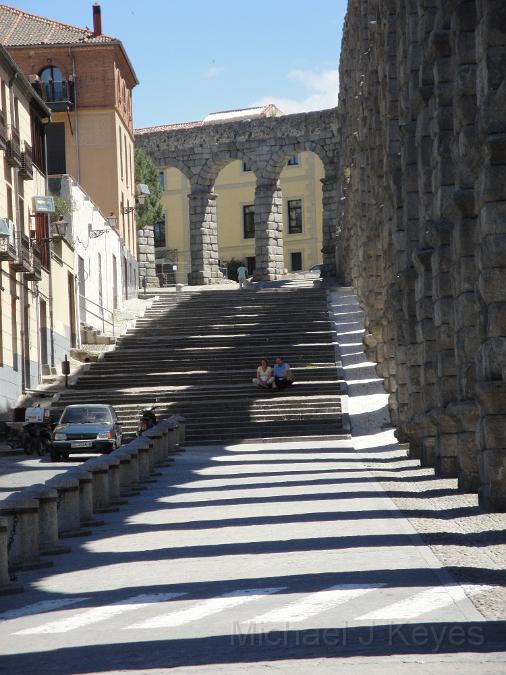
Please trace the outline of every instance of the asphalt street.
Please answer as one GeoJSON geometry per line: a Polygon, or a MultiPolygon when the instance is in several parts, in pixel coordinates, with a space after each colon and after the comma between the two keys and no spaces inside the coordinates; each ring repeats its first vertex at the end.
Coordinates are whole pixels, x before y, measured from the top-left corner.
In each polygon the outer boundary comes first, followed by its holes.
{"type": "Polygon", "coordinates": [[[171,667],[180,672],[315,672],[420,673],[458,672],[463,673],[497,673],[504,672],[504,622],[485,621],[471,600],[484,590],[479,584],[459,585],[450,577],[363,464],[381,457],[381,448],[357,450],[348,442],[240,445],[221,448],[190,448],[178,456],[174,464],[162,470],[158,480],[118,512],[106,515],[106,523],[87,538],[71,540],[72,553],[55,558],[53,568],[22,574],[26,593],[0,598],[0,672],[23,675],[68,673],[163,672],[171,667]]]}

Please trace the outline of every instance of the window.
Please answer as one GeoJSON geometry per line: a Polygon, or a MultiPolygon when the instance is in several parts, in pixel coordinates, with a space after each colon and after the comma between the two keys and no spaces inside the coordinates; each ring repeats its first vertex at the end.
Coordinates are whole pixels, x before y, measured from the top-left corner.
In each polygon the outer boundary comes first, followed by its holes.
{"type": "Polygon", "coordinates": [[[254,205],[244,205],[243,208],[243,233],[244,239],[253,238],[255,237],[254,210],[254,205]]]}
{"type": "Polygon", "coordinates": [[[244,161],[243,164],[243,172],[251,172],[252,170],[251,165],[246,161],[244,161]]]}
{"type": "Polygon", "coordinates": [[[46,125],[45,131],[46,135],[48,156],[47,160],[48,166],[48,175],[60,175],[66,173],[65,129],[65,122],[54,122],[46,125]]]}
{"type": "Polygon", "coordinates": [[[45,173],[45,154],[44,131],[43,124],[35,112],[31,110],[31,126],[32,148],[32,152],[33,162],[38,169],[45,173]]]}
{"type": "Polygon", "coordinates": [[[34,219],[35,223],[36,240],[41,252],[41,259],[42,265],[45,269],[49,269],[49,235],[48,218],[46,214],[37,214],[34,219]]]}
{"type": "Polygon", "coordinates": [[[291,270],[294,272],[303,270],[302,269],[302,253],[300,252],[293,252],[289,255],[291,255],[291,270]]]}
{"type": "Polygon", "coordinates": [[[121,131],[122,130],[118,129],[119,144],[120,164],[120,172],[121,180],[123,180],[123,174],[124,176],[123,167],[123,149],[121,131]]]}
{"type": "Polygon", "coordinates": [[[298,234],[302,233],[303,228],[302,217],[302,199],[298,199],[294,200],[288,200],[288,234],[298,234]]]}
{"type": "Polygon", "coordinates": [[[159,184],[161,189],[164,190],[165,190],[165,175],[164,171],[160,171],[159,174],[159,184]]]}
{"type": "Polygon", "coordinates": [[[166,231],[165,216],[164,220],[158,223],[155,223],[153,227],[154,231],[154,243],[155,247],[166,247],[166,231]]]}
{"type": "Polygon", "coordinates": [[[300,158],[298,154],[296,154],[289,158],[289,159],[287,163],[288,166],[298,166],[300,163],[300,158]]]}
{"type": "Polygon", "coordinates": [[[43,69],[39,74],[41,80],[44,86],[46,96],[42,97],[49,102],[56,102],[65,100],[66,88],[66,82],[63,81],[62,73],[58,67],[50,66],[43,69]]]}

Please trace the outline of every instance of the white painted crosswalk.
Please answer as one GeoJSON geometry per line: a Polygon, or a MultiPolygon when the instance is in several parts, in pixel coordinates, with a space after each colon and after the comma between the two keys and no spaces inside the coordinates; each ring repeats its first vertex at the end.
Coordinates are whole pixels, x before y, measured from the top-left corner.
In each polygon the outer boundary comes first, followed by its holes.
{"type": "Polygon", "coordinates": [[[9,610],[0,614],[0,621],[6,621],[39,614],[43,614],[49,612],[67,608],[68,607],[88,600],[90,598],[84,597],[77,598],[64,598],[37,602],[18,609],[9,610]]]}
{"type": "Polygon", "coordinates": [[[124,630],[150,630],[160,628],[174,628],[222,614],[233,613],[235,609],[267,600],[270,607],[266,612],[264,607],[253,607],[250,617],[245,618],[242,610],[240,621],[244,625],[277,624],[283,626],[298,624],[338,608],[346,608],[346,622],[413,621],[430,613],[432,620],[446,620],[449,607],[458,619],[460,607],[469,604],[468,598],[490,588],[482,585],[441,585],[420,589],[386,588],[387,584],[334,584],[319,591],[305,594],[298,589],[291,590],[284,586],[238,589],[205,599],[192,599],[184,592],[142,594],[129,597],[117,602],[89,608],[76,608],[79,604],[88,601],[88,597],[71,597],[38,602],[0,614],[1,630],[12,635],[35,635],[67,633],[98,624],[102,627],[109,620],[136,612],[140,614],[132,623],[123,626],[124,630]],[[34,616],[39,621],[38,625],[20,626],[19,622],[26,618],[33,624],[34,616]],[[47,618],[54,612],[66,613],[63,617],[51,621],[47,618]],[[364,613],[364,599],[365,595],[367,604],[377,609],[364,613]],[[155,610],[155,616],[142,616],[142,610],[155,610]],[[301,594],[297,599],[286,602],[292,593],[301,594]],[[395,596],[401,599],[391,602],[395,596]]]}
{"type": "Polygon", "coordinates": [[[127,627],[131,629],[146,629],[166,627],[173,627],[202,619],[259,599],[281,591],[285,589],[281,587],[278,588],[246,589],[225,594],[218,598],[212,598],[189,608],[153,618],[127,627]]]}
{"type": "Polygon", "coordinates": [[[266,623],[297,623],[323,612],[327,611],[337,606],[348,602],[353,599],[384,586],[384,584],[378,585],[371,585],[344,584],[334,586],[319,592],[311,594],[302,599],[257,616],[250,620],[243,622],[266,623]]]}
{"type": "Polygon", "coordinates": [[[455,585],[453,586],[444,586],[431,588],[398,602],[387,605],[377,610],[359,616],[357,620],[362,621],[367,620],[371,621],[382,620],[406,620],[423,615],[438,609],[442,609],[467,599],[467,596],[474,596],[486,588],[478,585],[471,585],[459,586],[455,585]]]}
{"type": "Polygon", "coordinates": [[[162,593],[158,594],[148,594],[135,596],[113,604],[96,607],[68,618],[48,623],[41,626],[25,629],[14,633],[20,635],[37,634],[64,633],[109,619],[120,615],[147,607],[160,602],[167,602],[184,594],[182,593],[162,593]]]}

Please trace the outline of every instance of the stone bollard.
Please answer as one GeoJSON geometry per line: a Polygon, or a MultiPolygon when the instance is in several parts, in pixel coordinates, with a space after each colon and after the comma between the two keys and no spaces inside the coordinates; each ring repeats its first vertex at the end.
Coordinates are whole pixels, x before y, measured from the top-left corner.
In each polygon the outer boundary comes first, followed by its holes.
{"type": "Polygon", "coordinates": [[[40,553],[46,555],[60,554],[70,552],[70,547],[61,545],[59,538],[58,525],[58,491],[54,488],[49,487],[43,484],[35,484],[24,491],[26,495],[38,500],[39,504],[39,545],[40,553]]]}
{"type": "Polygon", "coordinates": [[[51,566],[53,563],[40,561],[39,519],[38,515],[39,505],[38,500],[25,495],[22,491],[10,495],[0,503],[0,516],[4,516],[8,522],[8,537],[7,548],[9,569],[14,570],[28,570],[51,566]]]}
{"type": "Polygon", "coordinates": [[[165,444],[164,433],[159,424],[143,433],[143,436],[149,439],[153,446],[152,457],[153,455],[153,465],[150,467],[152,475],[162,475],[154,471],[155,466],[161,465],[164,461],[165,457],[164,446],[165,444]]]}
{"type": "Polygon", "coordinates": [[[75,478],[71,477],[65,474],[54,477],[46,482],[46,486],[56,489],[58,493],[57,511],[58,513],[58,528],[59,536],[64,538],[69,537],[84,536],[90,534],[90,530],[81,530],[79,481],[75,478]]]}
{"type": "Polygon", "coordinates": [[[114,452],[107,456],[109,467],[109,471],[108,475],[109,481],[109,497],[111,505],[117,506],[127,504],[128,500],[121,499],[120,476],[120,460],[114,452]]]}
{"type": "Polygon", "coordinates": [[[177,284],[176,285],[176,292],[178,293],[183,292],[184,288],[184,284],[179,283],[177,284]]]}
{"type": "Polygon", "coordinates": [[[140,494],[141,488],[139,484],[139,469],[138,450],[129,445],[120,448],[116,451],[120,460],[120,494],[127,496],[140,494]]]}
{"type": "Polygon", "coordinates": [[[178,425],[177,422],[172,420],[172,418],[170,418],[161,421],[160,424],[166,436],[165,440],[166,446],[167,461],[173,461],[172,455],[176,452],[177,440],[177,429],[178,425]]]}
{"type": "Polygon", "coordinates": [[[93,479],[91,473],[79,467],[69,470],[67,475],[78,480],[79,485],[80,522],[82,527],[99,526],[104,524],[104,521],[94,518],[93,511],[93,479]]]}
{"type": "Polygon", "coordinates": [[[82,466],[92,474],[93,488],[93,513],[106,513],[120,510],[117,507],[111,506],[109,486],[109,464],[107,458],[99,457],[87,460],[82,466]]]}
{"type": "Polygon", "coordinates": [[[9,574],[8,551],[9,527],[7,518],[0,517],[0,595],[17,592],[21,592],[24,588],[19,584],[13,583],[9,574]]]}
{"type": "Polygon", "coordinates": [[[171,418],[178,422],[178,427],[177,442],[180,447],[184,445],[185,439],[185,433],[186,421],[184,417],[180,415],[176,415],[171,418]]]}
{"type": "Polygon", "coordinates": [[[149,438],[142,437],[134,441],[134,448],[138,451],[139,469],[139,483],[151,483],[156,481],[151,478],[152,470],[154,466],[153,457],[153,445],[149,438]]]}

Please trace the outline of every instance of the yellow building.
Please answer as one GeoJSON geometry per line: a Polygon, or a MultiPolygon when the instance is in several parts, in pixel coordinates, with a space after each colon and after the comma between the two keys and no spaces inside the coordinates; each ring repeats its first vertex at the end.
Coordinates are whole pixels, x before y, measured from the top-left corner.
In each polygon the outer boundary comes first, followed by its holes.
{"type": "MultiPolygon", "coordinates": [[[[284,267],[289,272],[304,270],[322,262],[322,180],[324,176],[324,167],[317,155],[312,152],[302,152],[289,159],[280,176],[283,199],[283,231],[284,267]]],[[[223,270],[231,260],[244,261],[251,274],[255,267],[254,210],[256,176],[245,163],[235,159],[221,170],[214,184],[216,195],[216,218],[218,225],[218,241],[220,264],[223,270]]],[[[162,199],[166,221],[155,226],[155,243],[157,254],[157,269],[162,283],[186,283],[190,265],[189,194],[191,190],[189,181],[179,169],[170,166],[160,169],[160,183],[163,190],[162,199]]],[[[218,121],[237,122],[242,111],[220,114],[218,121]]],[[[195,126],[214,123],[214,116],[210,115],[203,122],[184,125],[173,125],[174,129],[179,131],[187,125],[190,131],[195,126]]],[[[163,127],[164,132],[171,133],[171,125],[163,127]]],[[[247,117],[253,118],[252,109],[247,109],[247,117]]],[[[263,109],[256,115],[264,114],[263,109]]]]}

